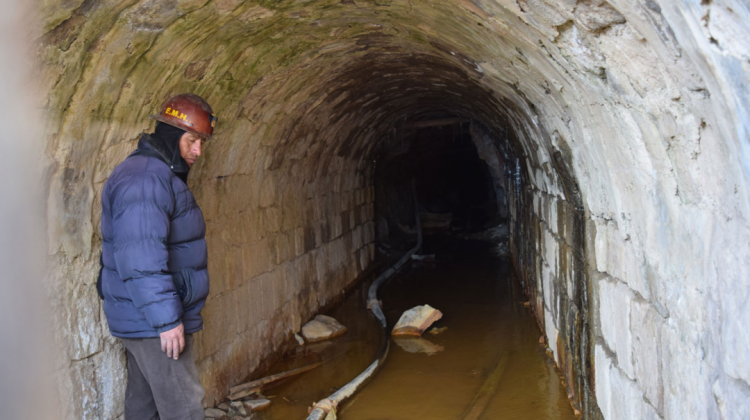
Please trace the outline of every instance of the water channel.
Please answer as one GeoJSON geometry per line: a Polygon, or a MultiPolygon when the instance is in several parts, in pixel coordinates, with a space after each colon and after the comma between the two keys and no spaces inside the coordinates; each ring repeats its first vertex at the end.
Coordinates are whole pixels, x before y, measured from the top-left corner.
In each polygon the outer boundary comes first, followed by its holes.
{"type": "MultiPolygon", "coordinates": [[[[496,252],[496,246],[485,242],[452,239],[448,241],[426,241],[424,253],[436,253],[436,262],[412,262],[384,286],[380,293],[389,327],[394,325],[403,311],[417,305],[429,304],[445,314],[432,328],[445,330],[437,334],[427,331],[420,341],[391,343],[390,352],[383,366],[365,388],[339,407],[338,418],[344,420],[368,420],[461,419],[501,357],[506,356],[507,363],[496,389],[479,419],[576,419],[552,361],[539,343],[541,333],[529,309],[523,305],[524,298],[514,277],[510,262],[496,252]]],[[[327,313],[349,328],[348,333],[337,339],[304,347],[291,346],[285,356],[267,374],[288,370],[318,361],[325,361],[322,366],[264,392],[272,401],[271,408],[254,416],[261,420],[305,419],[310,405],[328,395],[360,373],[378,356],[382,345],[383,335],[373,316],[366,310],[365,299],[369,281],[365,281],[347,294],[342,303],[327,313]]]]}

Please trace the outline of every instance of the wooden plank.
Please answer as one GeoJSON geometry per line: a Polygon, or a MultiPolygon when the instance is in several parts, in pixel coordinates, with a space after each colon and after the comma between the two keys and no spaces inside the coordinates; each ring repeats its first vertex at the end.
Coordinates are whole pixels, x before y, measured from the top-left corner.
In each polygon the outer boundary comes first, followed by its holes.
{"type": "Polygon", "coordinates": [[[500,356],[493,370],[482,385],[474,399],[462,418],[462,420],[477,420],[484,412],[487,406],[496,392],[501,379],[508,364],[509,356],[508,352],[503,352],[500,356]]]}
{"type": "Polygon", "coordinates": [[[280,373],[256,380],[239,385],[230,388],[229,399],[234,400],[239,399],[256,392],[259,392],[262,388],[265,385],[309,371],[322,365],[322,362],[318,362],[304,367],[280,373]]]}

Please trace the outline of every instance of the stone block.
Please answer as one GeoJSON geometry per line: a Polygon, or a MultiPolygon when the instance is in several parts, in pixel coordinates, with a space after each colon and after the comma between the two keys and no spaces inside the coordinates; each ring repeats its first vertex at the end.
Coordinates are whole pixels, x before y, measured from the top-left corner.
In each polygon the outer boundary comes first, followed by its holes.
{"type": "Polygon", "coordinates": [[[711,390],[711,384],[709,380],[711,371],[700,341],[696,336],[697,331],[682,330],[673,315],[664,322],[661,333],[662,368],[662,377],[664,385],[664,419],[699,418],[707,413],[709,404],[715,404],[710,400],[711,390]]]}
{"type": "Polygon", "coordinates": [[[286,300],[292,299],[297,292],[298,294],[302,286],[301,274],[304,262],[304,258],[297,258],[284,264],[281,268],[283,270],[284,284],[284,295],[286,300]]]}
{"type": "Polygon", "coordinates": [[[99,400],[99,394],[95,385],[96,381],[96,367],[92,361],[88,359],[77,361],[73,361],[68,368],[55,374],[55,376],[60,402],[73,401],[79,402],[76,404],[65,404],[61,407],[64,411],[62,413],[62,418],[71,419],[78,419],[95,420],[100,418],[100,408],[97,404],[99,400]]]}
{"type": "Polygon", "coordinates": [[[566,293],[568,300],[573,301],[576,291],[574,261],[575,257],[573,248],[566,243],[561,246],[561,268],[560,272],[565,284],[566,293]]]}
{"type": "Polygon", "coordinates": [[[259,227],[261,232],[263,232],[265,237],[266,233],[276,232],[280,231],[281,227],[281,212],[278,208],[274,207],[268,207],[260,211],[261,217],[261,224],[259,227]]]}
{"type": "Polygon", "coordinates": [[[558,208],[559,206],[557,197],[553,196],[549,196],[548,201],[548,217],[547,222],[549,226],[551,231],[557,236],[562,236],[563,231],[559,229],[559,223],[558,208]]]}
{"type": "Polygon", "coordinates": [[[543,229],[544,245],[544,256],[545,260],[557,277],[561,277],[558,272],[559,266],[559,245],[554,235],[547,229],[543,229]]]}
{"type": "Polygon", "coordinates": [[[359,255],[358,260],[359,260],[360,268],[362,271],[366,270],[369,265],[369,255],[367,247],[364,247],[359,250],[358,255],[359,255]]]}
{"type": "Polygon", "coordinates": [[[276,254],[275,263],[278,265],[283,263],[289,260],[293,256],[295,252],[294,247],[293,236],[290,241],[290,234],[287,232],[278,232],[275,237],[275,242],[276,254]]]}
{"type": "Polygon", "coordinates": [[[612,419],[612,393],[610,375],[610,371],[612,367],[612,360],[602,345],[598,342],[595,347],[595,355],[594,360],[595,372],[595,394],[598,405],[604,419],[612,419]]]}
{"type": "Polygon", "coordinates": [[[261,240],[265,232],[265,228],[263,219],[265,211],[274,211],[270,209],[256,211],[254,210],[246,210],[240,215],[241,219],[242,229],[244,233],[244,238],[243,243],[255,242],[261,240]]]}
{"type": "Polygon", "coordinates": [[[370,220],[363,226],[365,226],[364,233],[363,242],[368,244],[374,242],[375,234],[375,224],[374,222],[370,220]]]}
{"type": "Polygon", "coordinates": [[[101,304],[96,289],[94,285],[77,282],[65,298],[68,303],[65,307],[63,328],[65,336],[68,337],[69,357],[74,360],[80,360],[88,357],[100,351],[102,347],[102,332],[98,320],[101,304]]]}
{"type": "Polygon", "coordinates": [[[258,323],[261,319],[262,307],[261,301],[262,295],[261,282],[256,278],[248,281],[242,286],[232,293],[236,296],[237,308],[237,317],[238,321],[236,330],[238,334],[243,332],[258,323]]]}
{"type": "Polygon", "coordinates": [[[542,261],[541,267],[542,291],[544,298],[545,306],[556,315],[555,309],[557,308],[556,299],[557,294],[555,288],[555,279],[551,269],[547,264],[542,261]]]}
{"type": "Polygon", "coordinates": [[[337,214],[334,216],[329,218],[329,223],[331,227],[331,238],[334,239],[340,237],[343,232],[343,228],[341,214],[337,214]]]}
{"type": "Polygon", "coordinates": [[[559,354],[557,346],[559,331],[556,319],[552,313],[552,312],[545,308],[544,311],[544,320],[545,318],[544,327],[545,332],[549,345],[549,347],[552,351],[556,362],[560,367],[561,365],[559,358],[559,354]]]}
{"type": "Polygon", "coordinates": [[[113,340],[113,342],[106,344],[101,352],[94,356],[94,364],[96,368],[96,380],[95,387],[98,391],[101,403],[99,408],[101,418],[106,419],[112,419],[116,418],[124,412],[124,400],[126,388],[127,372],[127,359],[124,347],[119,340],[113,340]]]}
{"type": "Polygon", "coordinates": [[[586,219],[585,223],[584,238],[585,246],[586,266],[591,268],[592,270],[596,270],[597,259],[596,252],[596,235],[597,227],[596,222],[592,219],[586,219]]]}
{"type": "Polygon", "coordinates": [[[658,412],[662,413],[663,401],[662,360],[660,344],[661,340],[661,330],[663,326],[664,320],[650,303],[641,299],[637,299],[632,302],[630,326],[632,330],[633,355],[634,369],[636,380],[645,395],[658,412]]]}
{"type": "Polygon", "coordinates": [[[277,193],[278,183],[276,179],[267,172],[264,177],[261,183],[261,187],[259,200],[258,204],[261,208],[270,207],[276,202],[277,198],[277,193]]]}
{"type": "Polygon", "coordinates": [[[610,221],[607,224],[607,231],[606,270],[610,275],[619,279],[627,283],[633,290],[637,292],[646,299],[650,299],[650,295],[646,280],[646,267],[642,252],[626,234],[625,238],[614,222],[610,221]]]}
{"type": "Polygon", "coordinates": [[[359,250],[362,246],[362,239],[363,235],[362,233],[363,229],[361,225],[354,228],[351,233],[352,241],[352,252],[355,252],[359,250]]]}
{"type": "Polygon", "coordinates": [[[559,229],[558,234],[563,237],[564,241],[571,246],[574,245],[574,233],[576,228],[575,223],[575,216],[577,211],[574,205],[566,201],[559,200],[558,203],[558,209],[559,213],[558,217],[559,229]]]}
{"type": "Polygon", "coordinates": [[[243,264],[244,278],[248,279],[253,278],[263,273],[270,271],[273,267],[277,258],[275,244],[268,239],[264,239],[258,242],[248,244],[242,248],[243,258],[243,264]]]}
{"type": "Polygon", "coordinates": [[[630,318],[631,306],[634,296],[633,292],[624,283],[603,278],[599,283],[599,314],[602,333],[606,343],[617,355],[617,365],[631,378],[635,377],[632,359],[632,338],[630,326],[630,318]]]}
{"type": "Polygon", "coordinates": [[[608,230],[606,221],[597,218],[595,221],[596,231],[595,229],[594,247],[596,263],[596,269],[601,272],[607,272],[608,254],[607,256],[608,246],[608,230]]]}
{"type": "Polygon", "coordinates": [[[262,295],[261,310],[262,311],[261,318],[266,320],[270,319],[279,308],[281,308],[286,300],[283,274],[283,270],[279,269],[275,269],[258,277],[257,281],[259,281],[262,295]]]}
{"type": "Polygon", "coordinates": [[[355,208],[355,209],[348,211],[348,223],[349,229],[352,229],[359,224],[358,217],[358,209],[355,208]]]}
{"type": "Polygon", "coordinates": [[[204,323],[204,327],[201,339],[201,347],[204,357],[213,354],[221,348],[232,336],[227,334],[227,330],[236,331],[237,319],[237,302],[236,297],[233,293],[229,293],[222,295],[214,296],[211,301],[207,303],[202,313],[204,323]]]}
{"type": "Polygon", "coordinates": [[[610,399],[610,416],[606,419],[623,420],[639,419],[648,420],[658,420],[661,418],[656,412],[644,399],[643,394],[635,382],[627,377],[623,372],[619,370],[616,366],[612,365],[610,369],[610,388],[611,392],[610,399]]]}
{"type": "Polygon", "coordinates": [[[242,248],[229,246],[225,251],[226,277],[226,284],[227,290],[233,290],[242,284],[244,277],[244,265],[242,248]]]}
{"type": "Polygon", "coordinates": [[[305,252],[305,228],[299,227],[294,230],[293,234],[294,240],[294,256],[297,257],[301,255],[305,252]]]}

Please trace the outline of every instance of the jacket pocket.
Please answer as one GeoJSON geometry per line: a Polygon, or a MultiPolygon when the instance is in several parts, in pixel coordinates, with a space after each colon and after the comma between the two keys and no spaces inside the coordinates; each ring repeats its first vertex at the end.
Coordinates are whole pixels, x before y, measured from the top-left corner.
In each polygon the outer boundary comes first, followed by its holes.
{"type": "Polygon", "coordinates": [[[175,287],[184,307],[186,307],[193,303],[194,299],[194,287],[193,270],[186,268],[184,268],[172,276],[175,287]]]}

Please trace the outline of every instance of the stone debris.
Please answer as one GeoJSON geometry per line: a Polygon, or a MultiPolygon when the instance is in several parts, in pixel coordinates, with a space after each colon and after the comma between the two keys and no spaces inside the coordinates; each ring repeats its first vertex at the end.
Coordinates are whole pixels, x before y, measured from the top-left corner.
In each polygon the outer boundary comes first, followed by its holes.
{"type": "Polygon", "coordinates": [[[300,346],[304,346],[305,345],[305,341],[304,340],[298,333],[294,333],[294,337],[300,346]]]}
{"type": "Polygon", "coordinates": [[[437,327],[433,328],[428,331],[431,335],[437,335],[447,330],[449,328],[446,326],[438,328],[437,327]]]}
{"type": "Polygon", "coordinates": [[[394,337],[394,342],[405,351],[411,353],[424,353],[428,355],[433,355],[444,350],[443,346],[435,344],[421,337],[403,336],[394,337]]]}
{"type": "Polygon", "coordinates": [[[208,408],[205,410],[205,414],[206,418],[211,419],[218,419],[227,416],[227,412],[221,410],[217,408],[208,408]]]}
{"type": "Polygon", "coordinates": [[[226,412],[228,412],[231,408],[229,404],[227,403],[220,403],[217,407],[217,408],[226,412]]]}
{"type": "Polygon", "coordinates": [[[260,411],[265,409],[269,407],[271,403],[269,399],[262,398],[264,399],[259,399],[247,400],[243,402],[246,409],[251,412],[260,411]]]}
{"type": "Polygon", "coordinates": [[[231,406],[233,410],[240,414],[240,415],[245,416],[248,414],[246,409],[245,406],[244,402],[239,401],[231,402],[231,406]]]}
{"type": "Polygon", "coordinates": [[[398,322],[393,329],[392,336],[421,336],[424,331],[434,322],[442,318],[442,313],[438,310],[427,305],[417,306],[404,312],[398,322]]]}
{"type": "Polygon", "coordinates": [[[313,319],[302,327],[302,335],[307,342],[312,343],[327,340],[341,335],[347,332],[347,328],[345,327],[333,318],[325,315],[318,315],[313,319]]]}

